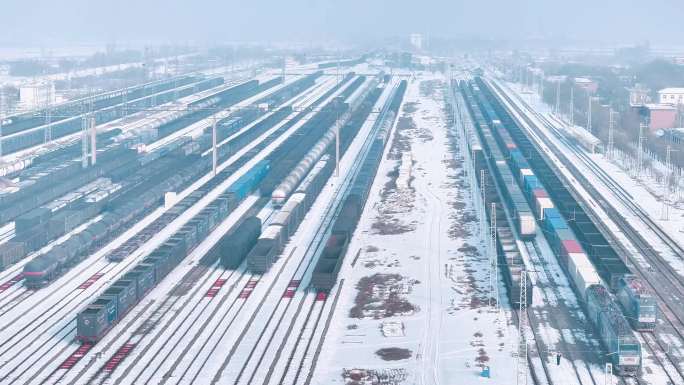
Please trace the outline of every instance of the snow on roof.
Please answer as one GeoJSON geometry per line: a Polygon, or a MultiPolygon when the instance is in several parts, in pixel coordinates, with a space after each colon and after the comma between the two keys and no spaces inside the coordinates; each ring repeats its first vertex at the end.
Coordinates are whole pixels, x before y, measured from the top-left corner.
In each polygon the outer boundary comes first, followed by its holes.
{"type": "Polygon", "coordinates": [[[578,77],[574,79],[576,83],[592,83],[594,82],[590,79],[581,77],[578,77]]]}
{"type": "Polygon", "coordinates": [[[684,94],[684,87],[668,87],[670,88],[665,88],[658,91],[659,94],[666,93],[680,94],[684,94]]]}
{"type": "Polygon", "coordinates": [[[662,104],[650,103],[648,104],[644,104],[644,107],[648,108],[650,110],[673,110],[677,109],[673,106],[668,104],[662,104]]]}

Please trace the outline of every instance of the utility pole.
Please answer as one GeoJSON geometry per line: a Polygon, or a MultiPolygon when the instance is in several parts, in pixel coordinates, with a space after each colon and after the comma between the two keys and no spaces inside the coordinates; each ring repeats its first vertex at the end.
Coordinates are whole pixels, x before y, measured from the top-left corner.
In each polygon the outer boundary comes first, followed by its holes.
{"type": "Polygon", "coordinates": [[[88,168],[88,123],[89,119],[88,118],[89,114],[87,113],[83,115],[82,120],[81,140],[82,142],[82,168],[88,168]]]}
{"type": "Polygon", "coordinates": [[[574,128],[574,83],[570,88],[570,123],[574,128]]]}
{"type": "Polygon", "coordinates": [[[217,172],[217,122],[216,117],[215,115],[213,119],[212,130],[212,164],[213,176],[216,176],[217,172]]]}
{"type": "Polygon", "coordinates": [[[494,297],[494,290],[496,290],[496,296],[494,305],[496,310],[498,310],[499,304],[498,277],[498,270],[496,240],[496,202],[491,202],[490,223],[490,241],[491,245],[490,256],[490,269],[489,273],[490,277],[490,282],[489,305],[492,306],[492,301],[494,297]]]}
{"type": "Polygon", "coordinates": [[[91,165],[95,165],[96,163],[96,155],[97,151],[96,136],[97,135],[96,128],[96,119],[94,115],[90,117],[89,124],[90,122],[91,147],[91,165]]]}
{"type": "Polygon", "coordinates": [[[518,348],[516,366],[517,374],[516,385],[527,385],[527,370],[528,366],[527,357],[527,344],[526,340],[527,318],[526,307],[527,309],[527,286],[526,282],[527,278],[527,272],[524,268],[521,272],[519,304],[519,308],[518,343],[518,348]]]}
{"type": "Polygon", "coordinates": [[[560,113],[560,96],[561,84],[560,79],[557,79],[557,85],[556,98],[556,102],[555,111],[556,115],[559,115],[560,113]]]}
{"type": "Polygon", "coordinates": [[[339,177],[339,172],[340,150],[340,135],[339,131],[340,127],[339,108],[337,111],[337,116],[335,126],[335,160],[336,158],[335,175],[337,177],[339,177]]]}
{"type": "Polygon", "coordinates": [[[614,111],[611,106],[609,113],[609,122],[608,143],[607,154],[609,159],[611,160],[613,159],[614,143],[614,126],[615,122],[614,117],[614,111]]]}
{"type": "Polygon", "coordinates": [[[671,178],[672,167],[671,162],[671,154],[672,150],[671,145],[667,145],[666,150],[666,172],[664,176],[663,187],[662,203],[661,216],[661,220],[669,220],[669,198],[670,192],[669,186],[671,178]]]}
{"type": "Polygon", "coordinates": [[[587,131],[591,133],[592,133],[592,105],[593,97],[589,94],[588,100],[588,104],[587,123],[587,131]]]}
{"type": "Polygon", "coordinates": [[[643,143],[645,140],[644,134],[643,133],[645,128],[645,124],[644,123],[640,123],[639,130],[638,144],[637,153],[637,167],[636,174],[638,178],[641,175],[643,162],[643,143]]]}
{"type": "MultiPolygon", "coordinates": [[[[44,142],[47,143],[51,141],[51,110],[50,106],[49,95],[47,97],[46,103],[45,118],[45,122],[46,126],[44,134],[44,142]]],[[[49,93],[49,89],[47,92],[49,93]]]]}
{"type": "Polygon", "coordinates": [[[3,124],[5,117],[5,109],[6,111],[5,102],[5,91],[4,86],[0,85],[0,159],[3,155],[2,150],[2,130],[3,124]]]}
{"type": "Polygon", "coordinates": [[[612,376],[612,364],[610,363],[606,363],[605,367],[604,380],[604,385],[613,385],[612,376]]]}

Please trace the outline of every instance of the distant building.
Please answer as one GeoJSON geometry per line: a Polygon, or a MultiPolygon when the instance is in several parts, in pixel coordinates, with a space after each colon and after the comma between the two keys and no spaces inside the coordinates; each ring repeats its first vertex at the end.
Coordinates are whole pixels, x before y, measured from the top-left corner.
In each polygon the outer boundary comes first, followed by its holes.
{"type": "Polygon", "coordinates": [[[587,91],[592,94],[596,93],[598,89],[598,84],[594,81],[590,79],[586,78],[579,77],[574,79],[574,81],[575,85],[579,88],[587,91]]]}
{"type": "Polygon", "coordinates": [[[409,52],[404,52],[400,54],[399,65],[400,67],[407,68],[411,68],[412,66],[412,60],[413,58],[411,53],[409,52]]]}
{"type": "Polygon", "coordinates": [[[658,91],[659,99],[660,104],[667,104],[671,105],[684,104],[684,88],[676,87],[668,88],[662,89],[658,91]]]}
{"type": "Polygon", "coordinates": [[[642,111],[648,120],[648,126],[651,133],[661,129],[669,129],[676,126],[677,110],[674,106],[665,104],[645,104],[642,111]]]}
{"type": "Polygon", "coordinates": [[[412,33],[414,34],[410,34],[410,42],[412,46],[416,49],[421,50],[423,45],[423,39],[422,34],[416,33],[412,33]]]}
{"type": "Polygon", "coordinates": [[[41,82],[37,83],[29,84],[20,87],[19,92],[19,96],[20,108],[28,110],[45,106],[49,104],[54,104],[56,100],[55,89],[54,83],[50,82],[41,82]]]}
{"type": "Polygon", "coordinates": [[[650,102],[650,98],[649,96],[650,90],[641,84],[636,84],[635,87],[626,89],[629,91],[630,99],[630,107],[639,107],[644,105],[650,102]]]}

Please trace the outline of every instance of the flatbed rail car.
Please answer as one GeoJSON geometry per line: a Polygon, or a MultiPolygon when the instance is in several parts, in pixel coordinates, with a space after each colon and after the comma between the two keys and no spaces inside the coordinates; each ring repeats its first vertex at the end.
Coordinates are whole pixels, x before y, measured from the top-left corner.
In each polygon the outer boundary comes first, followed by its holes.
{"type": "MultiPolygon", "coordinates": [[[[524,135],[509,117],[502,120],[501,116],[507,116],[505,110],[493,108],[491,103],[496,103],[496,99],[483,91],[487,84],[479,83],[471,84],[471,89],[478,98],[478,104],[486,109],[487,121],[494,128],[492,132],[499,137],[501,151],[507,154],[509,163],[520,175],[516,182],[523,188],[526,197],[533,207],[537,221],[541,224],[542,229],[560,264],[567,273],[569,280],[579,297],[584,300],[584,307],[588,311],[586,301],[589,288],[601,285],[601,279],[594,264],[590,260],[585,250],[575,236],[573,230],[569,228],[567,221],[555,206],[556,200],[545,200],[542,204],[539,199],[546,197],[535,192],[541,191],[549,195],[544,185],[550,181],[538,178],[535,172],[537,163],[545,161],[529,142],[521,142],[519,137],[512,134],[524,135]],[[518,151],[531,167],[524,173],[520,170],[524,170],[515,158],[518,151]]],[[[633,332],[629,327],[625,330],[624,325],[629,325],[622,313],[612,311],[605,316],[593,319],[595,328],[608,349],[612,349],[611,341],[619,336],[621,340],[636,339],[633,332]]],[[[618,354],[613,354],[609,358],[619,373],[629,375],[637,373],[641,366],[641,349],[625,349],[618,354]]],[[[615,300],[611,298],[612,309],[619,309],[615,300]]]]}

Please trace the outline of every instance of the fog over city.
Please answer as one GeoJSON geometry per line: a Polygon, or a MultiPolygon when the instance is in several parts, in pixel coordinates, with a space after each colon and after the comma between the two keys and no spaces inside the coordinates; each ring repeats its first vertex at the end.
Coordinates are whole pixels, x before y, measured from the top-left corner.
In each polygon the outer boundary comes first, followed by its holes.
{"type": "Polygon", "coordinates": [[[383,38],[417,31],[441,37],[475,37],[513,40],[535,38],[566,39],[604,43],[626,43],[650,41],[656,44],[680,44],[683,30],[684,6],[677,0],[638,1],[634,0],[568,1],[522,0],[518,1],[500,0],[478,1],[466,0],[380,1],[350,0],[296,0],[290,1],[268,0],[245,1],[223,0],[194,1],[178,0],[123,0],[112,2],[81,0],[52,1],[48,0],[4,0],[2,6],[2,34],[0,42],[8,43],[57,44],[61,42],[89,42],[106,40],[129,41],[165,41],[176,40],[195,41],[258,40],[278,41],[288,39],[319,42],[334,39],[350,39],[358,42],[370,38],[383,38]]]}

